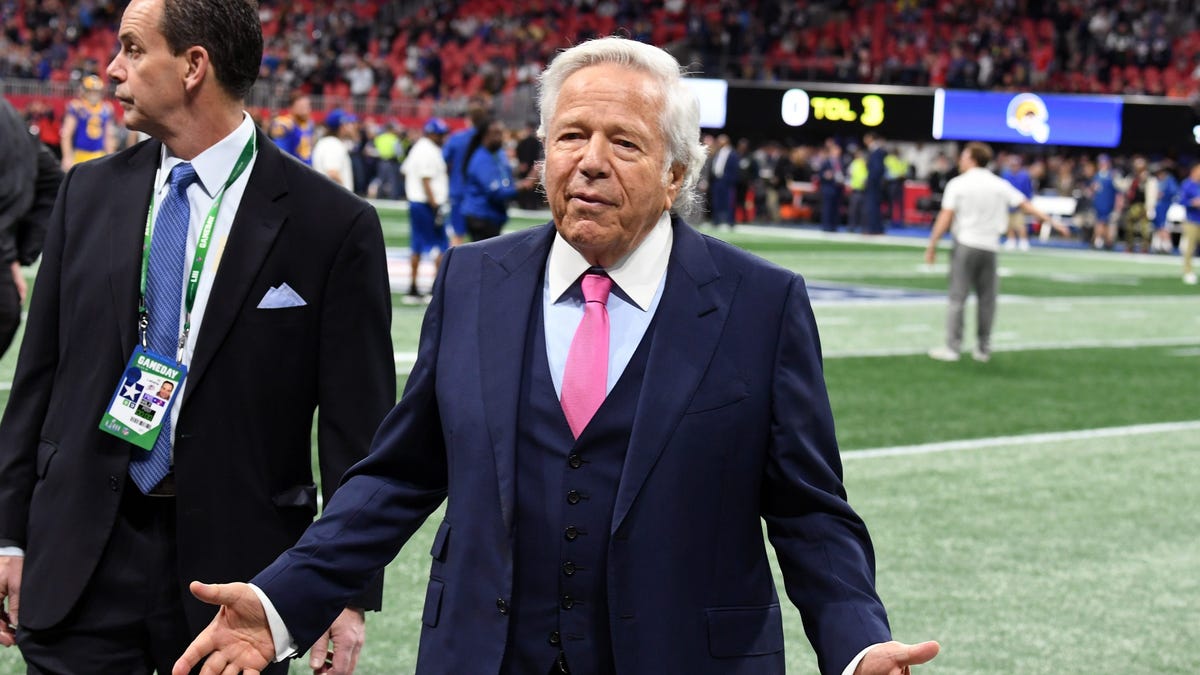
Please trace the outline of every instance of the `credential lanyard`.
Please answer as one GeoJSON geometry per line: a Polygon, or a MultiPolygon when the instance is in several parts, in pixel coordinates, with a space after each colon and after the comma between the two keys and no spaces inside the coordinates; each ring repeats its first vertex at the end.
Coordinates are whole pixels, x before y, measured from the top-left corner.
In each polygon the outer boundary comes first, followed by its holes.
{"type": "MultiPolygon", "coordinates": [[[[256,147],[255,133],[250,138],[237,160],[229,177],[219,191],[209,212],[203,223],[198,239],[188,280],[185,301],[185,318],[183,330],[179,339],[177,361],[182,362],[183,352],[190,329],[190,319],[210,243],[212,231],[227,189],[235,182],[246,169],[254,155],[256,147]]],[[[149,257],[153,231],[153,219],[156,198],[153,194],[144,231],[139,298],[139,331],[141,345],[147,348],[147,330],[149,323],[149,314],[145,299],[146,295],[149,257]]]]}

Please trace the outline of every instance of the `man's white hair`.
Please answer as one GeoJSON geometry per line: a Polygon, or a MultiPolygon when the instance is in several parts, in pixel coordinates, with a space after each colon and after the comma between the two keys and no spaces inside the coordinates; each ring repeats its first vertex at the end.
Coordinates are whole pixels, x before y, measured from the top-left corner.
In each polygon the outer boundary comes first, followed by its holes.
{"type": "Polygon", "coordinates": [[[686,73],[675,58],[660,48],[621,37],[606,37],[585,42],[560,53],[540,76],[539,83],[540,124],[537,134],[544,142],[550,121],[555,113],[558,97],[563,84],[569,76],[586,67],[606,63],[612,63],[648,73],[657,85],[664,104],[660,121],[667,147],[664,165],[664,181],[673,167],[684,167],[683,181],[671,209],[685,218],[699,214],[703,201],[697,186],[706,156],[705,146],[700,142],[699,102],[682,80],[686,73]]]}

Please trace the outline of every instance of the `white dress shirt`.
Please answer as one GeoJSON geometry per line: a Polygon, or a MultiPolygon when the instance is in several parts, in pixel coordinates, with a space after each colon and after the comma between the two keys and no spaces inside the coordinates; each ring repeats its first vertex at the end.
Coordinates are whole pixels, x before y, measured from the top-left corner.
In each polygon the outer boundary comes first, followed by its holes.
{"type": "MultiPolygon", "coordinates": [[[[233,132],[189,161],[199,179],[186,189],[190,208],[187,248],[182,289],[179,325],[182,333],[186,312],[185,301],[187,282],[203,222],[225,183],[230,176],[237,160],[256,128],[249,115],[243,113],[243,121],[233,132]]],[[[191,313],[191,326],[183,356],[184,365],[190,366],[215,277],[239,206],[257,157],[257,151],[244,171],[226,190],[210,239],[210,247],[198,285],[194,306],[191,313]]],[[[153,222],[169,190],[168,178],[172,169],[185,161],[173,155],[164,143],[154,185],[155,191],[153,222]]],[[[177,429],[181,405],[172,405],[171,421],[173,434],[177,429]]],[[[175,401],[181,401],[187,386],[187,378],[174,390],[175,401]]]]}

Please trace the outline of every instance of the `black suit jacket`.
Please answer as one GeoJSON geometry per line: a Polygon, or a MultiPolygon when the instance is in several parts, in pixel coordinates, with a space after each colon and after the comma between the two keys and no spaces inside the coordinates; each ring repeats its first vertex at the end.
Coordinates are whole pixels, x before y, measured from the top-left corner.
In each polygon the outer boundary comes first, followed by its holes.
{"type": "MultiPolygon", "coordinates": [[[[285,155],[260,133],[258,155],[222,255],[199,332],[178,419],[174,446],[180,586],[193,630],[200,630],[214,613],[185,592],[187,580],[228,581],[248,578],[298,538],[318,510],[310,457],[313,413],[319,407],[318,446],[326,502],[345,469],[365,455],[374,430],[395,399],[395,370],[390,335],[390,295],[381,227],[372,207],[285,155]],[[304,307],[257,309],[268,289],[286,282],[308,303],[304,307]]],[[[11,396],[0,427],[0,543],[25,547],[21,618],[25,627],[42,630],[58,624],[75,604],[96,567],[115,521],[133,446],[98,429],[98,423],[137,340],[137,304],[143,230],[161,143],[152,140],[108,158],[79,165],[65,179],[52,218],[11,396]]],[[[377,580],[354,604],[378,609],[382,581],[377,580]]]]}

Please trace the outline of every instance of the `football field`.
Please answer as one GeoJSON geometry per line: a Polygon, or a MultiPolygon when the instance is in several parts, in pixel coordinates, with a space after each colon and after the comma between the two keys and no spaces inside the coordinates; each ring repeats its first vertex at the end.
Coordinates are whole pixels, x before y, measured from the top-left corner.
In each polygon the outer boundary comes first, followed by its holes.
{"type": "MultiPolygon", "coordinates": [[[[1200,673],[1200,489],[1200,289],[1181,284],[1179,257],[1129,255],[1054,245],[1001,254],[1001,292],[990,363],[972,361],[974,302],[969,305],[963,361],[935,362],[924,354],[944,338],[947,247],[932,270],[923,265],[924,236],[866,238],[849,234],[826,235],[796,228],[742,227],[733,232],[709,232],[805,275],[818,322],[850,500],[870,527],[876,549],[878,586],[899,641],[938,639],[944,652],[918,673],[1200,673]]],[[[413,673],[432,537],[441,518],[435,514],[387,568],[384,612],[368,615],[368,640],[357,671],[366,675],[413,673]]],[[[381,206],[394,285],[393,341],[400,386],[413,363],[424,306],[401,302],[408,285],[407,221],[402,211],[381,206]]],[[[799,615],[783,597],[788,672],[817,673],[799,615]]],[[[7,402],[17,346],[0,361],[0,403],[7,402]]],[[[23,672],[15,650],[1,650],[0,675],[23,672]]],[[[417,284],[427,289],[433,270],[426,261],[417,284]]],[[[538,222],[528,217],[512,223],[516,228],[538,222]]],[[[302,660],[291,672],[310,672],[302,660]]]]}

